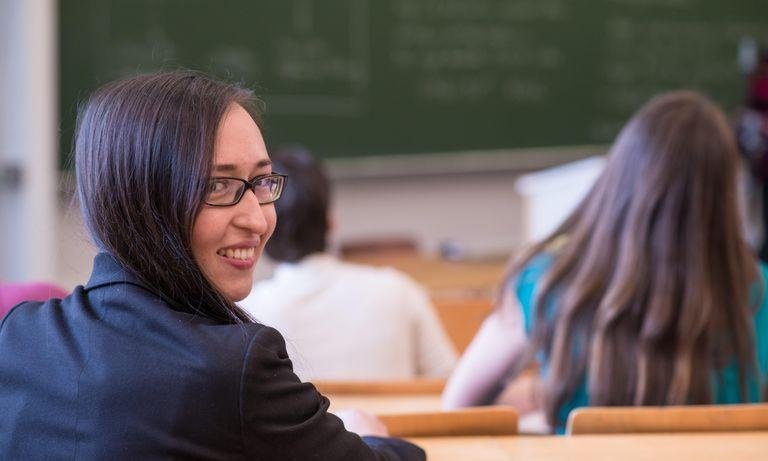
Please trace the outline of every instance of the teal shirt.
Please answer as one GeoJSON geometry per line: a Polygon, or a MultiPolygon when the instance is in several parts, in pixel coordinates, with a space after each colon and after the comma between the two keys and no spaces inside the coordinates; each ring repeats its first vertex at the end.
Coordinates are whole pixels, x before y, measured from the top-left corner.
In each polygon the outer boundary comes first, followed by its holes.
{"type": "MultiPolygon", "coordinates": [[[[520,272],[514,288],[522,309],[526,334],[531,335],[534,319],[534,299],[538,284],[551,265],[553,258],[551,254],[540,254],[532,259],[520,272]]],[[[759,376],[751,376],[748,381],[748,402],[760,402],[761,390],[768,380],[768,296],[764,295],[754,316],[754,336],[756,340],[756,355],[759,376]]],[[[741,403],[738,369],[735,363],[717,373],[713,373],[712,383],[716,404],[741,403]]],[[[559,410],[558,424],[555,429],[557,433],[563,433],[568,415],[572,409],[589,405],[586,376],[572,399],[559,410]]],[[[759,267],[764,293],[768,294],[768,266],[760,262],[759,267]]],[[[548,363],[543,354],[539,353],[538,358],[542,375],[546,376],[548,372],[548,363]]],[[[552,303],[552,309],[556,309],[556,303],[552,303]]],[[[760,292],[757,286],[756,293],[760,292]]]]}

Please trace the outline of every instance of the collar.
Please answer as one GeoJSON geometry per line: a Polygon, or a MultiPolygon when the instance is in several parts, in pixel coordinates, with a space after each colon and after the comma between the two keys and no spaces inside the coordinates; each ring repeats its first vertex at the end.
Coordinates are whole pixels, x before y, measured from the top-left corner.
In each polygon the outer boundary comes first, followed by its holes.
{"type": "Polygon", "coordinates": [[[118,262],[116,258],[110,254],[105,252],[99,252],[94,259],[93,270],[89,280],[85,287],[86,290],[94,289],[103,286],[107,285],[124,283],[131,284],[147,289],[139,280],[139,279],[118,262]]]}
{"type": "Polygon", "coordinates": [[[170,301],[161,294],[150,288],[144,284],[112,255],[106,252],[102,252],[97,254],[94,259],[93,270],[90,278],[84,289],[87,291],[106,286],[118,284],[128,284],[136,286],[150,293],[155,297],[163,300],[167,307],[186,316],[191,319],[195,319],[195,321],[213,325],[222,323],[202,314],[192,313],[180,308],[176,303],[170,301]]]}

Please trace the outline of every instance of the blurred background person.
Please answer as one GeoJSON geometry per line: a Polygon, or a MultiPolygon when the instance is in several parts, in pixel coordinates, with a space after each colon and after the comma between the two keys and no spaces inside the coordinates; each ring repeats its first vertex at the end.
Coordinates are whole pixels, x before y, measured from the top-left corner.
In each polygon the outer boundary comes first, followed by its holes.
{"type": "Polygon", "coordinates": [[[329,181],[320,163],[306,150],[298,146],[280,148],[272,154],[273,169],[290,177],[280,202],[276,203],[277,227],[265,250],[269,257],[278,263],[271,278],[256,282],[251,294],[239,304],[260,322],[276,328],[285,336],[296,373],[303,379],[348,380],[394,380],[421,377],[446,377],[457,361],[454,347],[443,329],[426,292],[406,275],[390,268],[379,268],[343,262],[328,252],[328,240],[332,225],[329,181]]]}
{"type": "Polygon", "coordinates": [[[583,406],[680,405],[763,401],[768,371],[768,268],[754,257],[743,237],[736,192],[738,153],[732,130],[719,108],[697,93],[686,91],[663,94],[650,100],[627,123],[612,146],[606,168],[582,203],[554,232],[536,244],[513,265],[503,286],[498,309],[487,319],[450,378],[442,399],[448,408],[496,403],[499,391],[535,358],[540,363],[539,391],[527,395],[534,400],[527,407],[541,407],[551,428],[561,434],[570,410],[583,406]]]}

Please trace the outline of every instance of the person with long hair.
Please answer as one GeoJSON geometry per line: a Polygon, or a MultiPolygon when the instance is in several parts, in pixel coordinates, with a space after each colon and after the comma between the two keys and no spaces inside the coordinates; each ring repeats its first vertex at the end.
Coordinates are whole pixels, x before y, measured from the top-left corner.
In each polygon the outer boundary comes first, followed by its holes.
{"type": "Polygon", "coordinates": [[[385,438],[386,428],[375,418],[358,411],[344,414],[344,421],[328,413],[329,402],[309,383],[302,383],[294,373],[281,336],[276,330],[256,323],[234,303],[250,293],[254,267],[275,227],[274,202],[279,199],[286,176],[273,171],[261,133],[259,104],[250,91],[187,70],[136,76],[108,84],[94,93],[79,115],[75,147],[77,194],[85,223],[98,250],[90,280],[64,299],[20,304],[5,317],[0,328],[0,459],[105,459],[424,460],[423,451],[407,442],[385,438]]]}
{"type": "Polygon", "coordinates": [[[448,407],[495,403],[508,381],[536,359],[540,367],[529,406],[542,409],[551,428],[562,433],[569,410],[579,406],[675,405],[762,401],[768,368],[768,302],[765,294],[768,269],[757,261],[742,236],[736,185],[738,157],[734,136],[721,110],[706,98],[691,91],[679,91],[658,96],[639,109],[622,130],[610,150],[606,168],[582,202],[551,235],[536,244],[511,267],[500,292],[498,309],[486,320],[446,386],[442,401],[448,407]]]}

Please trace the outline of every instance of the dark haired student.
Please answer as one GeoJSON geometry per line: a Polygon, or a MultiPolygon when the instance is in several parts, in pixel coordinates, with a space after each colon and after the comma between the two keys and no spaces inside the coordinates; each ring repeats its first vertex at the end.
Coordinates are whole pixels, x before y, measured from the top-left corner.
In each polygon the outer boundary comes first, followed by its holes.
{"type": "Polygon", "coordinates": [[[64,299],[20,304],[4,318],[0,331],[0,460],[100,459],[343,460],[424,460],[423,451],[407,442],[385,438],[386,430],[375,417],[359,412],[346,413],[345,422],[327,412],[328,400],[296,377],[279,332],[254,322],[234,304],[251,290],[253,269],[275,226],[275,206],[286,178],[272,170],[259,127],[258,106],[249,90],[211,80],[195,72],[180,71],[139,76],[108,84],[93,95],[79,118],[75,149],[78,196],[84,219],[99,251],[90,280],[64,299]]]}

